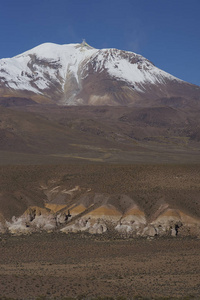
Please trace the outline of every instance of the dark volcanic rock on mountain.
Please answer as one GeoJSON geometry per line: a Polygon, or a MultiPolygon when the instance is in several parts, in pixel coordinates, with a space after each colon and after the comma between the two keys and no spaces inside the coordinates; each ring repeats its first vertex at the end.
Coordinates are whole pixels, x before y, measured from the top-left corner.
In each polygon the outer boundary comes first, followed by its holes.
{"type": "Polygon", "coordinates": [[[92,48],[86,43],[79,44],[59,45],[50,43],[46,43],[32,49],[12,58],[0,59],[0,96],[5,97],[9,103],[9,97],[30,98],[35,101],[43,104],[48,103],[67,105],[102,105],[145,106],[166,105],[178,107],[187,106],[199,106],[200,92],[200,87],[185,82],[157,68],[148,60],[140,55],[131,52],[114,49],[104,49],[100,50],[92,48]]]}

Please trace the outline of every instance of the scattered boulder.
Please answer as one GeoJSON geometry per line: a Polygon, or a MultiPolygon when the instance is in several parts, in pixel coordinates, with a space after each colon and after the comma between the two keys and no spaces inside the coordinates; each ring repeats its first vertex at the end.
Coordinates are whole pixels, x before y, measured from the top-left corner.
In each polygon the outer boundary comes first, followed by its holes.
{"type": "Polygon", "coordinates": [[[12,219],[9,223],[7,220],[6,224],[8,231],[13,234],[25,234],[29,233],[43,230],[47,231],[51,231],[55,229],[56,225],[56,220],[55,215],[51,214],[50,211],[44,208],[34,207],[29,207],[22,216],[18,218],[14,217],[12,219]]]}
{"type": "Polygon", "coordinates": [[[101,219],[95,220],[90,218],[90,217],[88,218],[81,218],[75,221],[74,224],[71,224],[64,227],[64,228],[60,230],[65,233],[74,232],[81,232],[86,231],[92,234],[101,234],[108,230],[105,222],[101,219]]]}
{"type": "Polygon", "coordinates": [[[146,226],[143,231],[141,235],[141,236],[148,237],[153,237],[157,235],[157,231],[155,227],[154,226],[150,224],[151,225],[146,226]]]}
{"type": "Polygon", "coordinates": [[[11,222],[6,222],[6,225],[9,232],[13,234],[26,234],[30,232],[31,230],[29,226],[27,225],[27,221],[26,217],[22,217],[24,216],[18,218],[14,217],[12,218],[11,222]]]}
{"type": "Polygon", "coordinates": [[[89,229],[90,225],[89,219],[85,218],[81,218],[77,220],[72,224],[65,226],[62,230],[61,228],[61,232],[67,233],[72,232],[76,233],[77,232],[85,231],[89,229]]]}

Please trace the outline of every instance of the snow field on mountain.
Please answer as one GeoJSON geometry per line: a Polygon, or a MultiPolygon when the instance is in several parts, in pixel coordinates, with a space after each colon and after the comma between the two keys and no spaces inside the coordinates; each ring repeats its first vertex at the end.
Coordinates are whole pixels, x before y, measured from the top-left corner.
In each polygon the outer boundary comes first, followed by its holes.
{"type": "Polygon", "coordinates": [[[81,81],[89,75],[88,71],[88,67],[91,63],[94,72],[99,73],[106,71],[112,77],[125,81],[129,84],[135,85],[134,88],[139,91],[145,91],[145,83],[149,84],[164,83],[168,80],[178,80],[177,78],[159,69],[146,59],[140,55],[130,52],[113,49],[104,49],[100,50],[81,44],[58,45],[51,43],[45,43],[14,57],[0,60],[0,81],[8,87],[15,90],[25,90],[40,94],[44,91],[52,88],[62,93],[63,92],[67,81],[70,76],[74,77],[78,85],[81,86],[81,81]]]}

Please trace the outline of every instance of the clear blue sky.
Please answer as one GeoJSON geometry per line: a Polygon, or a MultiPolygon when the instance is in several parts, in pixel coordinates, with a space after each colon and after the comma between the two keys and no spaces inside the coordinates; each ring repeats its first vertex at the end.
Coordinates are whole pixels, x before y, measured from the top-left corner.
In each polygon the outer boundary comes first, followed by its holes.
{"type": "Polygon", "coordinates": [[[74,43],[81,42],[84,37],[91,46],[97,48],[117,48],[132,51],[141,54],[150,60],[158,67],[184,80],[195,84],[200,85],[200,0],[0,0],[0,58],[11,57],[23,52],[45,42],[51,42],[61,44],[74,43]]]}

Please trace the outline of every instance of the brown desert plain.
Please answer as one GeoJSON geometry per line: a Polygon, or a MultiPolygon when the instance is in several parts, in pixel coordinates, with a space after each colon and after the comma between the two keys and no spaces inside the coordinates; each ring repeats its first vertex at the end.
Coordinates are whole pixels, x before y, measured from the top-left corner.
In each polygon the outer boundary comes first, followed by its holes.
{"type": "MultiPolygon", "coordinates": [[[[83,192],[89,194],[91,200],[108,197],[108,207],[113,207],[123,218],[130,203],[135,203],[149,224],[159,217],[161,207],[168,208],[173,212],[178,211],[196,220],[200,219],[200,146],[199,130],[200,126],[198,111],[188,109],[164,106],[151,108],[103,107],[68,107],[44,106],[33,104],[24,105],[11,99],[9,106],[2,101],[0,109],[0,143],[1,147],[0,172],[0,213],[5,222],[10,222],[13,216],[18,218],[29,208],[33,206],[47,211],[62,212],[70,207],[77,207],[86,200],[80,200],[83,192]],[[74,197],[62,198],[63,191],[70,191],[79,186],[74,197]],[[57,194],[49,193],[59,187],[57,194]]],[[[0,299],[20,299],[27,300],[55,299],[59,300],[72,299],[200,299],[200,235],[188,229],[187,235],[181,226],[178,235],[167,235],[129,236],[118,232],[110,226],[102,234],[83,232],[73,232],[63,233],[58,228],[48,231],[41,231],[25,234],[14,234],[8,231],[0,234],[0,299]]],[[[87,213],[92,211],[88,205],[87,213]]],[[[100,203],[95,208],[101,208],[100,203]]],[[[78,212],[83,216],[84,212],[78,212]]]]}

